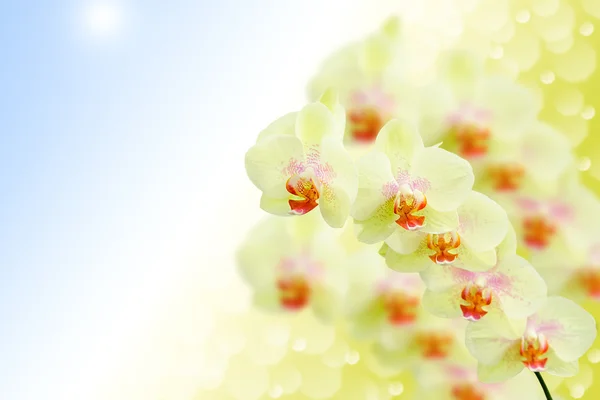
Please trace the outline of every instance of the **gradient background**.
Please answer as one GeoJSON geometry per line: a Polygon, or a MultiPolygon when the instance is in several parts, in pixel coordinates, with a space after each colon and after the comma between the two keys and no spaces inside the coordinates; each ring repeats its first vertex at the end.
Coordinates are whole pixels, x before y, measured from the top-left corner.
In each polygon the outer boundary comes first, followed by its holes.
{"type": "MultiPolygon", "coordinates": [[[[387,13],[412,5],[407,1],[235,1],[149,0],[33,1],[0,4],[0,313],[0,399],[85,399],[118,400],[183,399],[193,383],[179,367],[184,363],[191,377],[195,368],[202,368],[199,355],[185,346],[208,333],[215,308],[243,304],[244,290],[236,281],[231,252],[260,215],[257,192],[246,179],[242,157],[260,130],[278,116],[303,106],[305,84],[323,58],[339,46],[376,28],[387,13]],[[225,290],[239,302],[219,303],[214,294],[225,290]]],[[[595,118],[580,152],[592,159],[591,172],[600,175],[600,145],[595,118]]],[[[588,103],[600,108],[596,73],[581,89],[588,103]]],[[[537,81],[544,65],[532,69],[530,78],[537,81]]],[[[583,398],[593,399],[598,385],[583,398]]],[[[591,174],[585,178],[599,187],[591,174]]]]}

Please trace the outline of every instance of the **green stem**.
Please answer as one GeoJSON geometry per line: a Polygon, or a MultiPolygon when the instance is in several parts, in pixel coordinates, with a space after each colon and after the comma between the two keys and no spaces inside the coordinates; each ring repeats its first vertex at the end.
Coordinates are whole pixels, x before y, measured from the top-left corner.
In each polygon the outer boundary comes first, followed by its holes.
{"type": "Polygon", "coordinates": [[[540,372],[535,372],[535,374],[540,384],[541,385],[547,400],[553,400],[549,390],[545,382],[542,377],[540,372]]]}

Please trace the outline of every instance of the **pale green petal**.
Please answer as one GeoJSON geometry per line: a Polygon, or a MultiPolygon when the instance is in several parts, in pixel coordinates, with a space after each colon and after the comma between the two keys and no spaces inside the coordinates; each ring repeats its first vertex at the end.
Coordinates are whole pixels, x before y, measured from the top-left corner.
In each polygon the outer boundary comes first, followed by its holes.
{"type": "Polygon", "coordinates": [[[505,381],[518,375],[523,370],[524,366],[521,360],[519,352],[519,343],[514,343],[503,355],[503,356],[498,363],[488,365],[480,363],[478,365],[477,371],[479,380],[484,383],[497,383],[505,381]]]}
{"type": "Polygon", "coordinates": [[[287,197],[289,194],[286,189],[286,183],[291,175],[289,168],[291,162],[304,162],[304,151],[302,143],[297,137],[289,135],[275,135],[266,138],[249,149],[245,158],[245,165],[248,176],[255,186],[265,193],[268,197],[278,198],[287,197]]]}
{"type": "Polygon", "coordinates": [[[285,255],[290,253],[293,249],[292,239],[288,233],[287,228],[290,220],[269,216],[262,220],[248,232],[247,236],[236,254],[236,258],[238,270],[243,278],[254,288],[274,287],[277,265],[285,255]]]}
{"type": "Polygon", "coordinates": [[[475,56],[472,52],[457,50],[447,52],[440,61],[440,72],[441,78],[448,82],[452,87],[457,96],[462,99],[472,97],[475,93],[477,83],[484,71],[482,59],[475,56]]]}
{"type": "Polygon", "coordinates": [[[262,131],[258,134],[257,143],[258,143],[267,138],[277,135],[295,135],[295,129],[297,114],[297,112],[291,112],[281,117],[273,122],[262,131]]]}
{"type": "Polygon", "coordinates": [[[506,236],[497,248],[497,257],[499,261],[506,257],[511,256],[516,253],[517,249],[517,239],[515,230],[513,226],[509,222],[509,224],[506,236]]]}
{"type": "Polygon", "coordinates": [[[387,36],[380,34],[374,34],[366,38],[363,44],[363,49],[361,62],[363,67],[367,73],[374,75],[382,72],[385,68],[389,66],[393,59],[394,55],[394,50],[392,44],[387,36]]]}
{"type": "Polygon", "coordinates": [[[462,241],[472,250],[476,252],[480,252],[492,249],[500,244],[507,234],[509,223],[507,214],[502,207],[488,197],[478,192],[473,191],[458,209],[460,226],[458,231],[462,241]]]}
{"type": "Polygon", "coordinates": [[[421,241],[421,245],[412,253],[408,254],[401,254],[396,252],[391,249],[388,249],[385,254],[386,263],[390,269],[400,272],[420,272],[430,267],[435,267],[436,265],[428,256],[429,249],[421,241]]]}
{"type": "MultiPolygon", "coordinates": [[[[462,312],[460,308],[461,302],[461,292],[463,288],[461,285],[455,285],[445,290],[435,292],[430,290],[426,290],[422,299],[422,303],[425,310],[441,318],[457,318],[462,317],[462,312]]],[[[435,269],[435,267],[431,267],[430,269],[435,269]]]]}
{"type": "Polygon", "coordinates": [[[409,231],[402,228],[398,227],[393,234],[388,237],[385,241],[393,251],[403,254],[409,254],[417,250],[418,247],[423,244],[426,239],[426,234],[418,231],[409,231]]]}
{"type": "Polygon", "coordinates": [[[536,180],[544,181],[555,180],[563,173],[569,164],[573,163],[573,157],[570,151],[570,145],[565,136],[550,126],[544,123],[538,122],[528,129],[522,140],[522,155],[521,160],[527,171],[536,180]]]}
{"type": "Polygon", "coordinates": [[[505,77],[494,77],[485,80],[480,89],[478,101],[484,108],[488,109],[492,117],[491,118],[490,128],[493,135],[499,138],[513,138],[519,136],[527,126],[535,120],[538,110],[535,99],[529,90],[505,77]]]}
{"type": "Polygon", "coordinates": [[[366,154],[358,160],[357,165],[359,185],[358,194],[355,202],[352,208],[352,216],[358,220],[364,220],[368,218],[383,204],[390,198],[384,193],[383,189],[386,184],[395,182],[391,170],[391,166],[388,158],[383,152],[373,151],[366,154]]]}
{"type": "Polygon", "coordinates": [[[496,265],[497,260],[496,251],[497,250],[493,249],[481,252],[475,252],[466,245],[461,244],[458,248],[458,258],[453,262],[453,266],[470,271],[485,271],[489,270],[496,265]]]}
{"type": "Polygon", "coordinates": [[[537,333],[543,333],[546,337],[550,346],[556,353],[559,358],[567,362],[574,361],[581,357],[590,347],[593,343],[596,337],[596,323],[594,319],[588,312],[571,300],[561,297],[554,296],[548,298],[545,304],[534,315],[530,317],[530,323],[534,326],[537,333]]]}
{"type": "Polygon", "coordinates": [[[408,171],[415,155],[423,149],[423,142],[415,126],[407,120],[394,119],[385,124],[376,138],[375,148],[384,153],[389,157],[392,171],[394,176],[397,177],[401,171],[408,171]]]}
{"type": "Polygon", "coordinates": [[[423,180],[426,190],[423,191],[427,198],[428,206],[440,211],[451,211],[457,209],[466,199],[470,193],[474,182],[474,178],[473,171],[470,164],[465,160],[454,154],[437,147],[429,147],[418,152],[415,156],[411,170],[410,175],[415,179],[423,180]]]}
{"type": "Polygon", "coordinates": [[[547,293],[547,288],[544,281],[534,268],[530,265],[528,261],[518,255],[514,255],[505,258],[499,263],[496,270],[493,275],[496,279],[492,278],[492,282],[499,282],[493,290],[498,297],[503,310],[509,318],[524,318],[532,314],[544,303],[547,293]]]}
{"type": "Polygon", "coordinates": [[[332,185],[325,185],[323,187],[321,195],[319,199],[319,207],[326,223],[333,228],[341,228],[344,226],[350,212],[351,202],[349,197],[345,190],[332,185]]]}
{"type": "Polygon", "coordinates": [[[324,104],[317,102],[306,105],[299,113],[296,120],[296,135],[301,139],[303,143],[310,145],[318,145],[323,138],[336,132],[336,124],[334,116],[328,108],[324,104]]]}
{"type": "Polygon", "coordinates": [[[339,315],[342,309],[343,294],[338,292],[327,286],[315,285],[312,289],[310,304],[316,317],[323,321],[329,322],[333,321],[336,316],[339,315]]]}
{"type": "Polygon", "coordinates": [[[568,362],[564,361],[558,357],[551,347],[546,355],[548,359],[545,372],[549,374],[561,377],[568,377],[575,376],[579,371],[579,364],[578,360],[568,362]]]}
{"type": "Polygon", "coordinates": [[[450,264],[444,265],[435,265],[421,272],[420,275],[427,288],[433,291],[444,291],[449,289],[458,282],[460,282],[464,284],[475,279],[475,273],[468,272],[458,269],[450,264]]]}
{"type": "Polygon", "coordinates": [[[394,199],[393,198],[379,206],[372,216],[364,220],[355,220],[356,233],[358,240],[364,243],[372,244],[381,242],[391,235],[398,226],[395,222],[398,217],[393,210],[394,199]]]}
{"type": "Polygon", "coordinates": [[[330,111],[334,117],[336,127],[335,128],[335,133],[334,137],[337,137],[338,139],[342,139],[345,131],[346,117],[345,109],[339,102],[339,96],[338,91],[330,87],[324,91],[319,100],[319,102],[325,105],[330,111]]]}
{"type": "Polygon", "coordinates": [[[260,200],[260,208],[265,211],[271,214],[279,216],[290,216],[290,207],[288,197],[282,198],[272,198],[267,196],[263,193],[260,200]]]}
{"type": "Polygon", "coordinates": [[[516,332],[511,324],[502,313],[490,312],[485,317],[476,322],[470,322],[467,326],[465,336],[465,343],[470,353],[482,364],[489,365],[493,365],[501,363],[506,353],[513,352],[515,344],[520,346],[521,332],[516,332]]]}
{"type": "Polygon", "coordinates": [[[439,211],[426,206],[423,210],[416,214],[425,216],[425,221],[424,226],[419,230],[423,232],[434,234],[439,234],[457,230],[459,226],[459,217],[457,211],[453,210],[449,211],[439,211]]]}
{"type": "Polygon", "coordinates": [[[341,141],[333,137],[327,137],[322,140],[320,158],[326,169],[333,169],[332,177],[327,177],[323,183],[330,183],[344,191],[352,204],[355,200],[357,195],[358,185],[358,175],[356,167],[351,157],[344,147],[341,141]]]}
{"type": "Polygon", "coordinates": [[[277,290],[274,284],[269,287],[259,288],[254,292],[253,297],[253,301],[254,305],[258,308],[266,311],[273,312],[281,311],[282,309],[279,297],[279,293],[277,290]]]}

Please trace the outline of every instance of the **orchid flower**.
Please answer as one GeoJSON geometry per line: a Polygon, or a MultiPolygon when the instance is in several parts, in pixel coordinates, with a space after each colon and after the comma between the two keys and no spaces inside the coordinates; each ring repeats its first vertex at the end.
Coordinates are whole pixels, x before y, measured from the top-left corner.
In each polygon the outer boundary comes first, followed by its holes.
{"type": "Polygon", "coordinates": [[[354,254],[347,264],[348,278],[348,290],[346,299],[348,320],[351,332],[356,338],[378,340],[386,336],[404,335],[422,316],[423,310],[420,303],[424,288],[423,284],[418,274],[404,274],[389,270],[373,248],[371,251],[364,250],[354,254]]]}
{"type": "Polygon", "coordinates": [[[341,104],[347,109],[345,139],[348,144],[372,144],[383,125],[390,119],[399,115],[397,96],[388,89],[390,77],[387,71],[396,70],[401,66],[402,40],[400,21],[396,18],[389,18],[379,30],[373,33],[363,40],[349,45],[334,54],[323,63],[317,75],[313,77],[308,86],[309,98],[316,98],[326,89],[332,87],[339,91],[341,104]]]}
{"type": "Polygon", "coordinates": [[[596,337],[596,325],[593,317],[573,301],[560,297],[548,297],[542,306],[525,320],[512,321],[501,315],[483,319],[477,322],[471,322],[466,331],[466,343],[470,352],[478,361],[478,375],[481,382],[499,382],[515,376],[525,368],[535,372],[544,372],[563,377],[576,375],[578,368],[578,359],[589,349],[596,337]]]}
{"type": "Polygon", "coordinates": [[[239,271],[252,288],[254,303],[260,308],[271,311],[296,312],[311,307],[316,315],[325,320],[331,320],[341,309],[341,304],[346,288],[346,278],[342,268],[345,254],[336,235],[332,231],[320,228],[314,217],[308,215],[297,219],[289,219],[274,217],[266,218],[251,231],[238,253],[239,271]]]}
{"type": "Polygon", "coordinates": [[[574,161],[570,150],[570,144],[564,135],[549,125],[541,122],[535,121],[523,131],[523,134],[514,139],[494,143],[484,160],[479,164],[477,180],[477,187],[488,193],[514,194],[521,192],[529,186],[546,186],[554,184],[574,161]]]}
{"type": "Polygon", "coordinates": [[[419,230],[427,233],[438,234],[457,229],[459,224],[456,209],[469,197],[474,179],[472,170],[468,162],[438,147],[425,147],[416,129],[408,121],[392,120],[383,127],[376,140],[375,149],[358,160],[359,188],[357,198],[351,213],[358,229],[357,236],[360,241],[367,243],[376,243],[384,240],[394,234],[401,235],[419,230]]]}
{"type": "Polygon", "coordinates": [[[253,184],[262,191],[261,208],[269,213],[277,215],[303,215],[319,207],[324,220],[331,226],[338,228],[344,225],[357,192],[357,177],[355,167],[341,140],[345,122],[343,109],[338,103],[334,92],[326,91],[319,102],[309,104],[297,113],[289,114],[277,120],[259,134],[256,144],[247,152],[245,162],[248,175],[253,184]]]}
{"type": "Polygon", "coordinates": [[[430,144],[443,139],[445,147],[470,161],[476,161],[487,155],[490,149],[498,143],[517,139],[535,119],[539,108],[531,92],[508,78],[501,76],[493,76],[485,74],[483,68],[483,61],[471,53],[462,51],[450,51],[441,55],[438,80],[431,84],[431,88],[423,91],[428,98],[432,98],[432,92],[437,92],[437,100],[433,103],[436,108],[420,107],[414,111],[420,128],[430,144]]]}

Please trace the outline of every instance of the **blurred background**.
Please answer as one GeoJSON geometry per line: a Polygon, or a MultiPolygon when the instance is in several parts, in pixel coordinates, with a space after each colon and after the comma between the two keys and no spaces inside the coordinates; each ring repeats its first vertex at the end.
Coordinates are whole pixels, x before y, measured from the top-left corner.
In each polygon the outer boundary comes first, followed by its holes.
{"type": "MultiPolygon", "coordinates": [[[[260,130],[277,117],[304,105],[306,83],[326,56],[339,47],[376,29],[391,12],[405,16],[408,25],[430,32],[421,44],[424,52],[435,51],[440,38],[452,37],[499,60],[499,67],[539,93],[543,103],[542,118],[562,128],[577,149],[586,184],[600,194],[600,139],[595,109],[600,108],[599,75],[596,71],[600,0],[533,0],[500,2],[435,0],[411,1],[218,1],[59,0],[50,2],[6,2],[0,5],[0,123],[0,390],[1,399],[187,399],[197,391],[196,375],[205,368],[200,344],[210,333],[217,313],[239,313],[247,307],[248,292],[236,276],[232,251],[262,214],[258,206],[259,194],[247,179],[243,164],[244,154],[260,130]],[[510,23],[513,33],[486,32],[487,27],[510,23]],[[456,3],[469,3],[470,14],[453,16],[456,3]]],[[[565,397],[593,399],[600,397],[600,382],[584,392],[565,391],[565,397]]],[[[599,359],[583,360],[595,374],[600,373],[599,359]]],[[[585,306],[598,319],[600,308],[591,302],[585,306]]]]}

